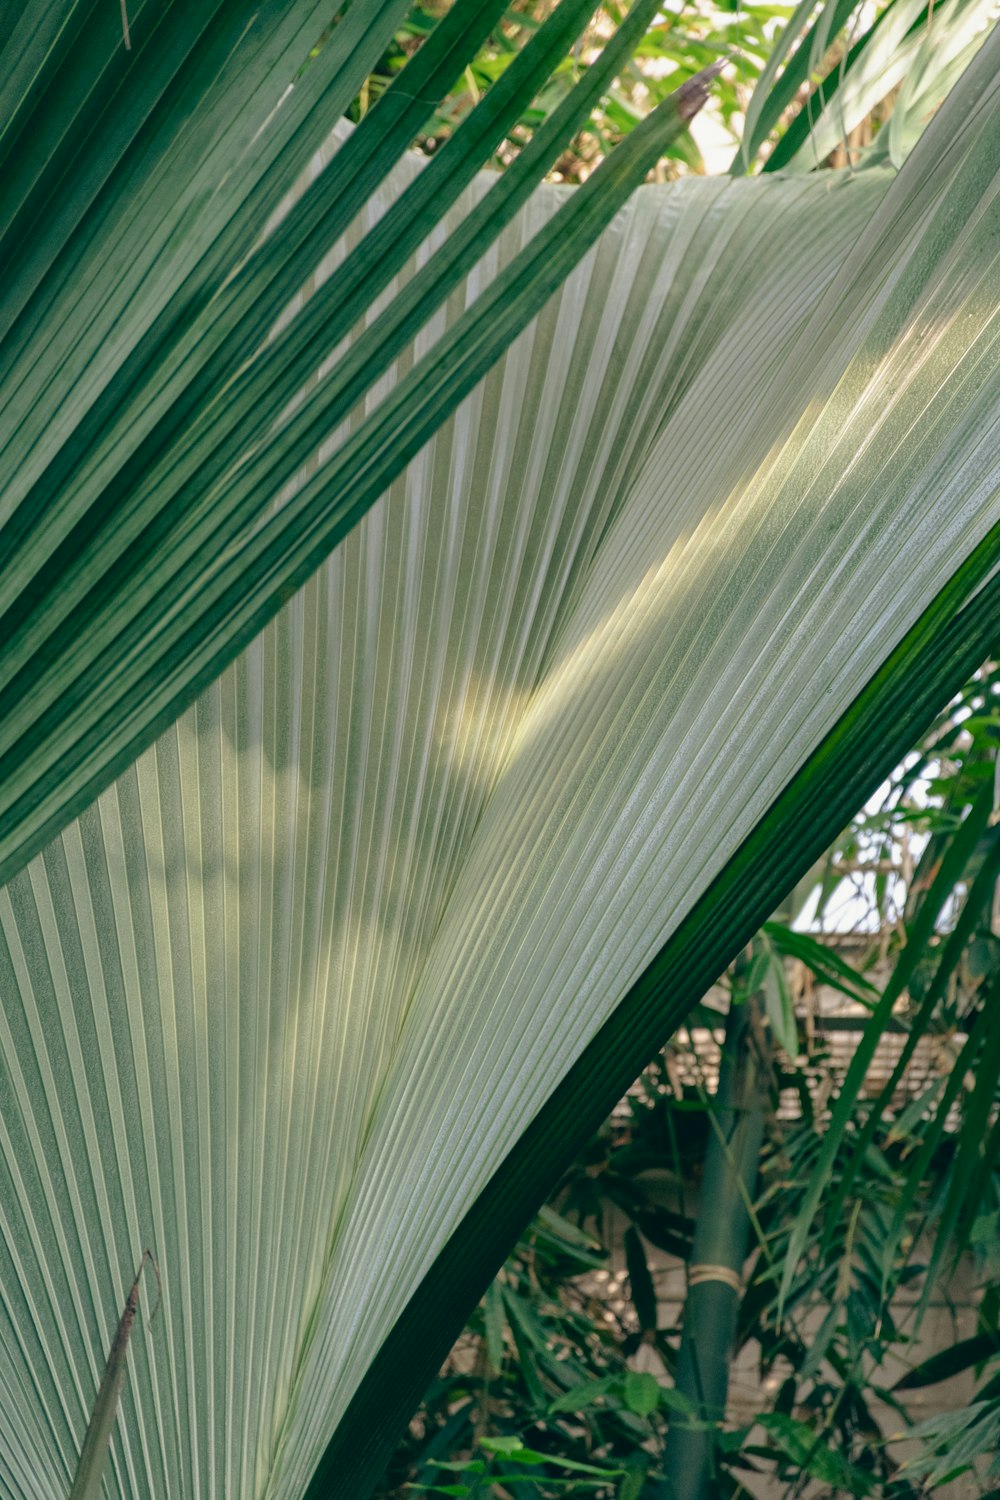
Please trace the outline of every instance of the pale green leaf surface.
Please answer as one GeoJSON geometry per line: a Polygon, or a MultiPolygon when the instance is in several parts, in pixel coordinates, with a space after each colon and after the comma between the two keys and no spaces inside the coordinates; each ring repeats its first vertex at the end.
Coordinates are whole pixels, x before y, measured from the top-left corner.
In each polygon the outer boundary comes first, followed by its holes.
{"type": "MultiPolygon", "coordinates": [[[[298,1498],[368,1362],[465,1209],[627,988],[914,619],[999,515],[996,356],[997,83],[981,64],[962,94],[935,122],[899,177],[698,181],[641,190],[548,307],[329,561],[195,707],[0,894],[0,1157],[0,1397],[0,1483],[12,1497],[65,1495],[103,1359],[140,1247],[150,1243],[163,1271],[163,1309],[152,1331],[134,1332],[114,1451],[111,1493],[298,1498]]],[[[507,232],[475,285],[552,209],[547,189],[507,232]]]]}

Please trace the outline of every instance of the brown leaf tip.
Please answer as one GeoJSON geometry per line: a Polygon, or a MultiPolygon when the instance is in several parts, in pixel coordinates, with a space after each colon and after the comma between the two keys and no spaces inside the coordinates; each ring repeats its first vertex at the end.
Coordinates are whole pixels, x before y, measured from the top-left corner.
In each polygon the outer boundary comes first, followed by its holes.
{"type": "Polygon", "coordinates": [[[683,121],[691,121],[703,107],[709,96],[709,85],[720,73],[724,65],[724,59],[711,64],[688,80],[676,90],[675,95],[677,111],[683,121]]]}
{"type": "Polygon", "coordinates": [[[152,1312],[150,1313],[147,1326],[153,1322],[162,1301],[162,1279],[159,1264],[153,1252],[147,1247],[143,1251],[135,1279],[134,1288],[137,1289],[144,1267],[148,1263],[151,1267],[155,1277],[157,1292],[157,1297],[152,1312]]]}

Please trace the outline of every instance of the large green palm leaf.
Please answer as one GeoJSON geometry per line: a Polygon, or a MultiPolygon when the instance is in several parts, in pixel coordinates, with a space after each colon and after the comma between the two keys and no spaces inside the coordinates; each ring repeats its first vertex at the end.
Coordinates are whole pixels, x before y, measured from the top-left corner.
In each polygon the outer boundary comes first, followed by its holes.
{"type": "MultiPolygon", "coordinates": [[[[889,732],[862,746],[828,737],[854,714],[877,715],[913,661],[913,712],[930,711],[989,629],[998,522],[997,237],[998,88],[992,43],[899,175],[684,182],[640,191],[546,308],[311,580],[173,728],[0,892],[0,1076],[4,1177],[0,1203],[0,1486],[12,1496],[66,1494],[110,1336],[145,1244],[161,1262],[164,1306],[149,1332],[136,1333],[114,1452],[113,1493],[300,1497],[336,1429],[317,1492],[358,1496],[373,1477],[386,1410],[366,1375],[391,1348],[400,1410],[428,1372],[435,1320],[447,1332],[504,1236],[484,1252],[472,1208],[496,1195],[512,1236],[543,1184],[553,1102],[592,1066],[594,1037],[611,1037],[605,1088],[649,1046],[656,1017],[622,1027],[659,958],[708,908],[727,868],[768,870],[759,900],[812,856],[808,789],[863,785],[898,748],[889,732]],[[471,1276],[443,1289],[430,1270],[469,1242],[471,1276]]],[[[515,255],[566,194],[546,187],[513,220],[488,258],[427,327],[425,344],[459,326],[466,298],[515,255]]],[[[720,910],[706,962],[722,964],[750,918],[737,890],[720,910]]],[[[231,556],[279,523],[287,505],[267,514],[231,556]]],[[[454,221],[485,193],[482,180],[466,188],[454,221]]],[[[401,163],[389,194],[416,173],[401,163]]]]}

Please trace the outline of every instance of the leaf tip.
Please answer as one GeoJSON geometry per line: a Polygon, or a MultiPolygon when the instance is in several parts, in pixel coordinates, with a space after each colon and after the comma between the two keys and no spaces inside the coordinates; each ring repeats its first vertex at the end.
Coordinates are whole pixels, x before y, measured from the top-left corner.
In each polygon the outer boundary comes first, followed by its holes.
{"type": "Polygon", "coordinates": [[[677,89],[674,96],[678,114],[686,123],[694,118],[704,106],[709,97],[709,85],[720,73],[724,65],[724,59],[711,64],[689,79],[677,89]]]}

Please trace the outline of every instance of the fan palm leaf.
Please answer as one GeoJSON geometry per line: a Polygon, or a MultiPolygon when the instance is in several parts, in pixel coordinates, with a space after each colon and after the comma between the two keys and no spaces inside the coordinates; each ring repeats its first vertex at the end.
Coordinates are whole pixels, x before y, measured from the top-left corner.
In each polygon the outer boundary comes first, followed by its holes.
{"type": "MultiPolygon", "coordinates": [[[[65,819],[199,680],[195,650],[173,644],[149,682],[164,704],[61,786],[58,755],[41,770],[13,739],[8,769],[56,801],[6,825],[9,881],[0,891],[0,1401],[0,1482],[11,1496],[65,1495],[128,1287],[147,1244],[161,1268],[163,1308],[151,1330],[134,1329],[109,1479],[113,1494],[362,1495],[441,1346],[545,1187],[554,1162],[711,979],[923,722],[976,661],[995,626],[1000,519],[997,364],[998,48],[992,38],[899,172],[709,180],[642,187],[601,232],[587,205],[626,196],[629,174],[613,161],[591,197],[540,187],[430,315],[412,356],[391,354],[363,409],[334,417],[316,467],[290,446],[279,504],[273,487],[187,583],[189,601],[222,577],[265,589],[270,620],[241,651],[236,628],[209,658],[214,681],[95,801],[65,819]],[[533,240],[568,209],[588,224],[593,245],[552,296],[543,259],[563,254],[560,236],[533,240]],[[353,529],[294,544],[354,484],[353,529]],[[493,343],[467,311],[479,293],[505,324],[493,343]],[[63,830],[27,859],[54,818],[63,830]]],[[[337,267],[421,172],[403,158],[332,254],[337,267]]],[[[80,415],[52,404],[53,450],[24,450],[40,475],[63,454],[84,488],[99,448],[65,454],[80,415]]],[[[131,293],[107,278],[108,308],[128,306],[133,349],[167,304],[170,288],[131,293]]],[[[71,407],[82,376],[44,352],[44,314],[23,336],[71,407]]],[[[457,230],[489,191],[481,178],[462,185],[443,228],[457,230]]],[[[60,648],[89,671],[88,637],[66,616],[60,648]]],[[[168,594],[141,642],[153,648],[179,602],[168,594]]],[[[17,669],[42,685],[53,657],[40,650],[17,669]]],[[[100,453],[115,453],[121,426],[105,411],[100,453]]],[[[622,160],[639,171],[656,134],[622,160]]],[[[196,609],[189,630],[198,650],[207,628],[196,609]]],[[[195,250],[181,237],[177,278],[195,250]]]]}

